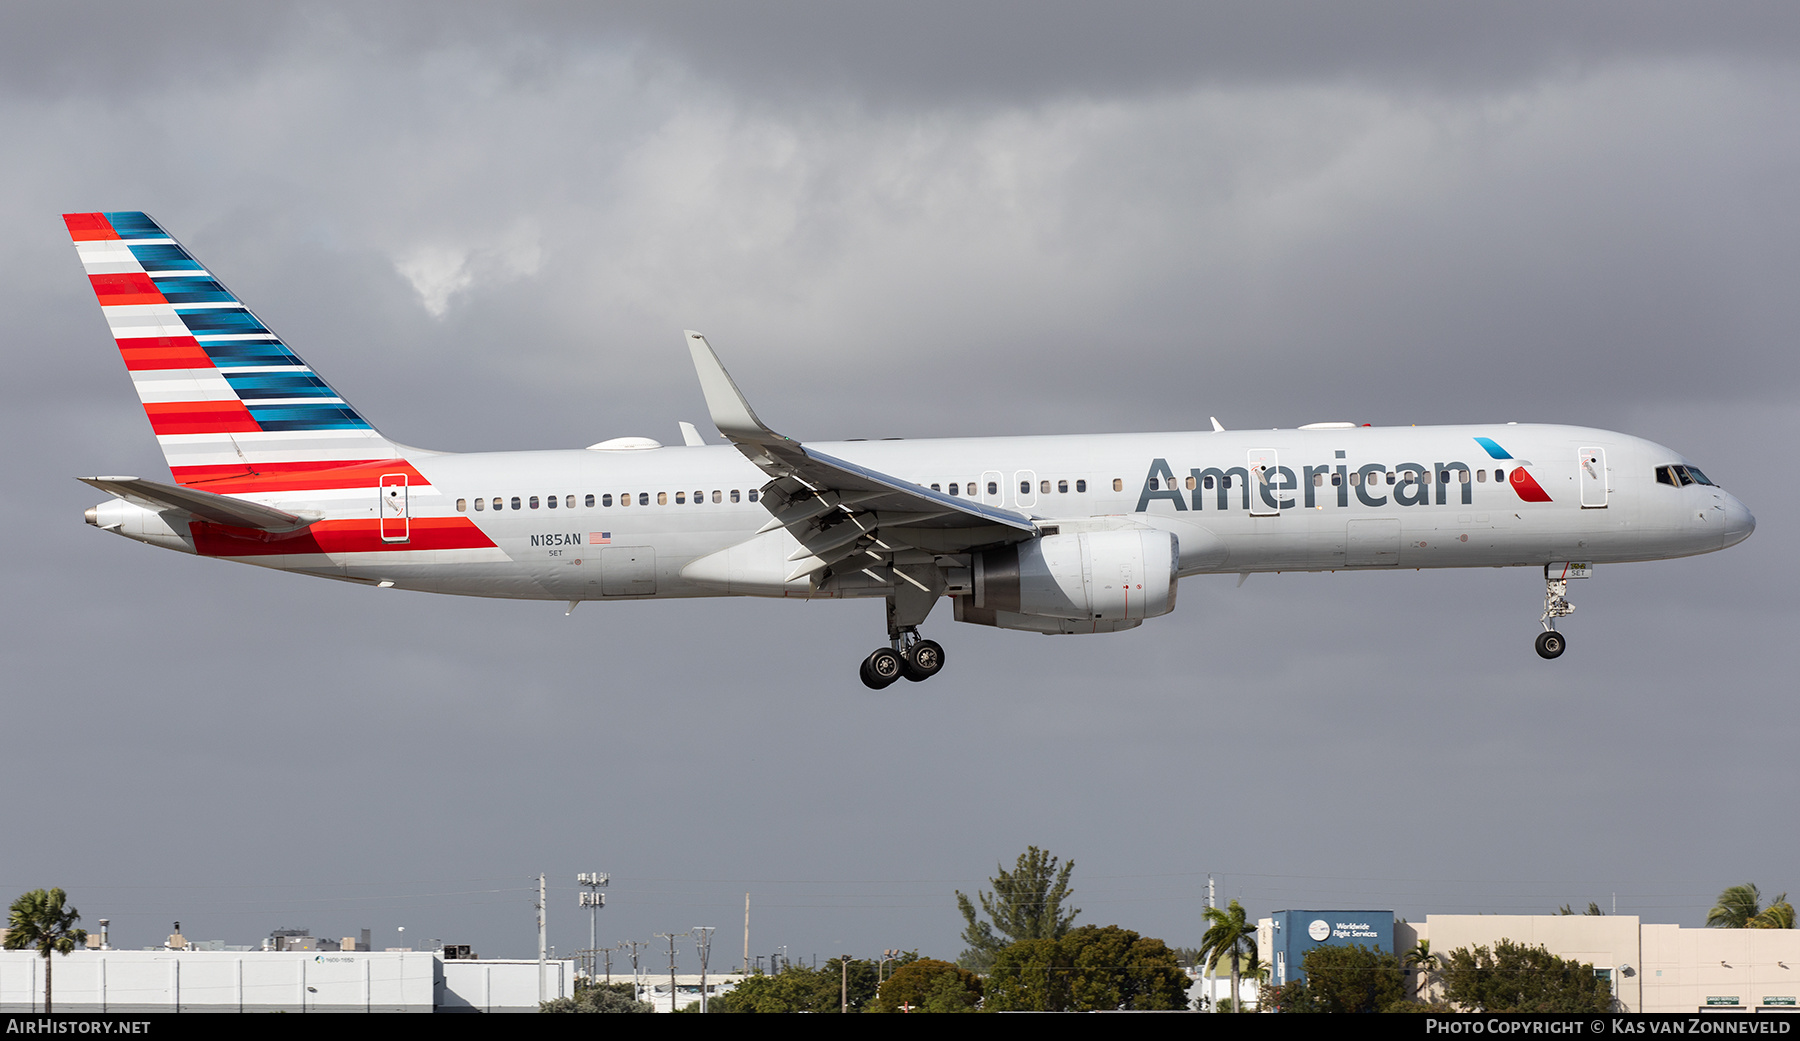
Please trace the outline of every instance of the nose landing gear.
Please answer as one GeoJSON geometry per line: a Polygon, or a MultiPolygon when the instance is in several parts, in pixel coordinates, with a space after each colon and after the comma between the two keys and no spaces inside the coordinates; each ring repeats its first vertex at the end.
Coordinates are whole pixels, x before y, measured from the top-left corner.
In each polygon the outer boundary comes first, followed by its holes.
{"type": "Polygon", "coordinates": [[[1572,614],[1576,609],[1567,599],[1568,582],[1571,577],[1586,577],[1591,568],[1584,564],[1552,564],[1545,568],[1546,595],[1544,612],[1540,620],[1545,630],[1535,640],[1535,650],[1540,657],[1549,660],[1559,657],[1566,648],[1566,637],[1555,629],[1555,620],[1572,614]]]}

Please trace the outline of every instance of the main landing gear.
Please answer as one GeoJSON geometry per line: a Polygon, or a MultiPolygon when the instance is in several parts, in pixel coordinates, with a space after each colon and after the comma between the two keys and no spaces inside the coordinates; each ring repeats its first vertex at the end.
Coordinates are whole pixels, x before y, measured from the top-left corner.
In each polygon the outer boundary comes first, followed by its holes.
{"type": "Polygon", "coordinates": [[[1535,641],[1535,648],[1538,655],[1547,660],[1560,657],[1566,648],[1566,637],[1555,629],[1555,619],[1573,614],[1575,608],[1567,599],[1568,580],[1566,568],[1559,569],[1556,578],[1550,577],[1552,571],[1546,568],[1546,583],[1545,610],[1540,620],[1545,631],[1539,634],[1535,641]]]}
{"type": "Polygon", "coordinates": [[[910,627],[895,634],[890,647],[879,647],[863,661],[860,668],[861,681],[871,689],[881,690],[902,678],[916,682],[921,682],[937,674],[944,664],[944,653],[942,647],[934,641],[921,639],[916,629],[910,627]]]}

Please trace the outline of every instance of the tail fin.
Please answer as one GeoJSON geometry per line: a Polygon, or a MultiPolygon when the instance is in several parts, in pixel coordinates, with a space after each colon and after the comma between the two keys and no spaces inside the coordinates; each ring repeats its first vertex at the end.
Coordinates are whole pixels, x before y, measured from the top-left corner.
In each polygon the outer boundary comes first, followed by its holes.
{"type": "Polygon", "coordinates": [[[271,478],[397,458],[405,451],[386,439],[154,221],[142,212],[64,214],[64,219],[177,484],[187,485],[252,476],[271,478]]]}

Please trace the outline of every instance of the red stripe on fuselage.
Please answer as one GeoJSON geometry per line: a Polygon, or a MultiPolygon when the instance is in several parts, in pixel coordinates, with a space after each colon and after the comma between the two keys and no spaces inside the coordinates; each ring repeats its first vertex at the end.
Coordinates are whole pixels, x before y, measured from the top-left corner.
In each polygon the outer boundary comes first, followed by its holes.
{"type": "Polygon", "coordinates": [[[319,490],[364,487],[378,489],[382,475],[405,474],[411,487],[429,487],[429,481],[404,459],[372,460],[250,464],[248,473],[244,464],[180,467],[171,468],[176,482],[183,485],[205,484],[207,490],[223,494],[266,493],[276,491],[319,490]]]}
{"type": "Polygon", "coordinates": [[[136,304],[159,304],[168,302],[147,274],[139,273],[90,274],[90,281],[101,306],[136,304]]]}
{"type": "Polygon", "coordinates": [[[147,337],[143,338],[121,338],[116,341],[128,370],[135,371],[166,369],[215,368],[213,362],[193,337],[147,337]]]}
{"type": "Polygon", "coordinates": [[[121,239],[102,213],[62,214],[72,240],[77,241],[116,240],[121,239]]]}
{"type": "Polygon", "coordinates": [[[381,541],[381,520],[376,518],[317,522],[301,533],[291,536],[273,536],[259,531],[195,521],[189,523],[198,555],[225,557],[383,552],[407,552],[456,549],[492,548],[495,544],[467,517],[416,517],[411,520],[409,541],[400,544],[381,541]]]}
{"type": "Polygon", "coordinates": [[[1512,487],[1522,500],[1528,502],[1552,502],[1551,498],[1523,467],[1515,467],[1512,471],[1509,479],[1512,487]]]}
{"type": "Polygon", "coordinates": [[[145,410],[157,435],[245,432],[257,432],[261,429],[241,401],[199,401],[195,402],[145,403],[145,410]]]}

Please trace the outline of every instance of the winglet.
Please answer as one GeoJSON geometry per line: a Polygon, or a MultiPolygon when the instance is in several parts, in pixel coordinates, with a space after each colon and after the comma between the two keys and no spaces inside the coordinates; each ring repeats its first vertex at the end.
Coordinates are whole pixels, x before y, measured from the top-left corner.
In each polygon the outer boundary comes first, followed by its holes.
{"type": "Polygon", "coordinates": [[[742,440],[756,442],[788,440],[765,426],[758,418],[702,334],[688,329],[686,337],[712,421],[722,434],[733,441],[742,440]]]}

